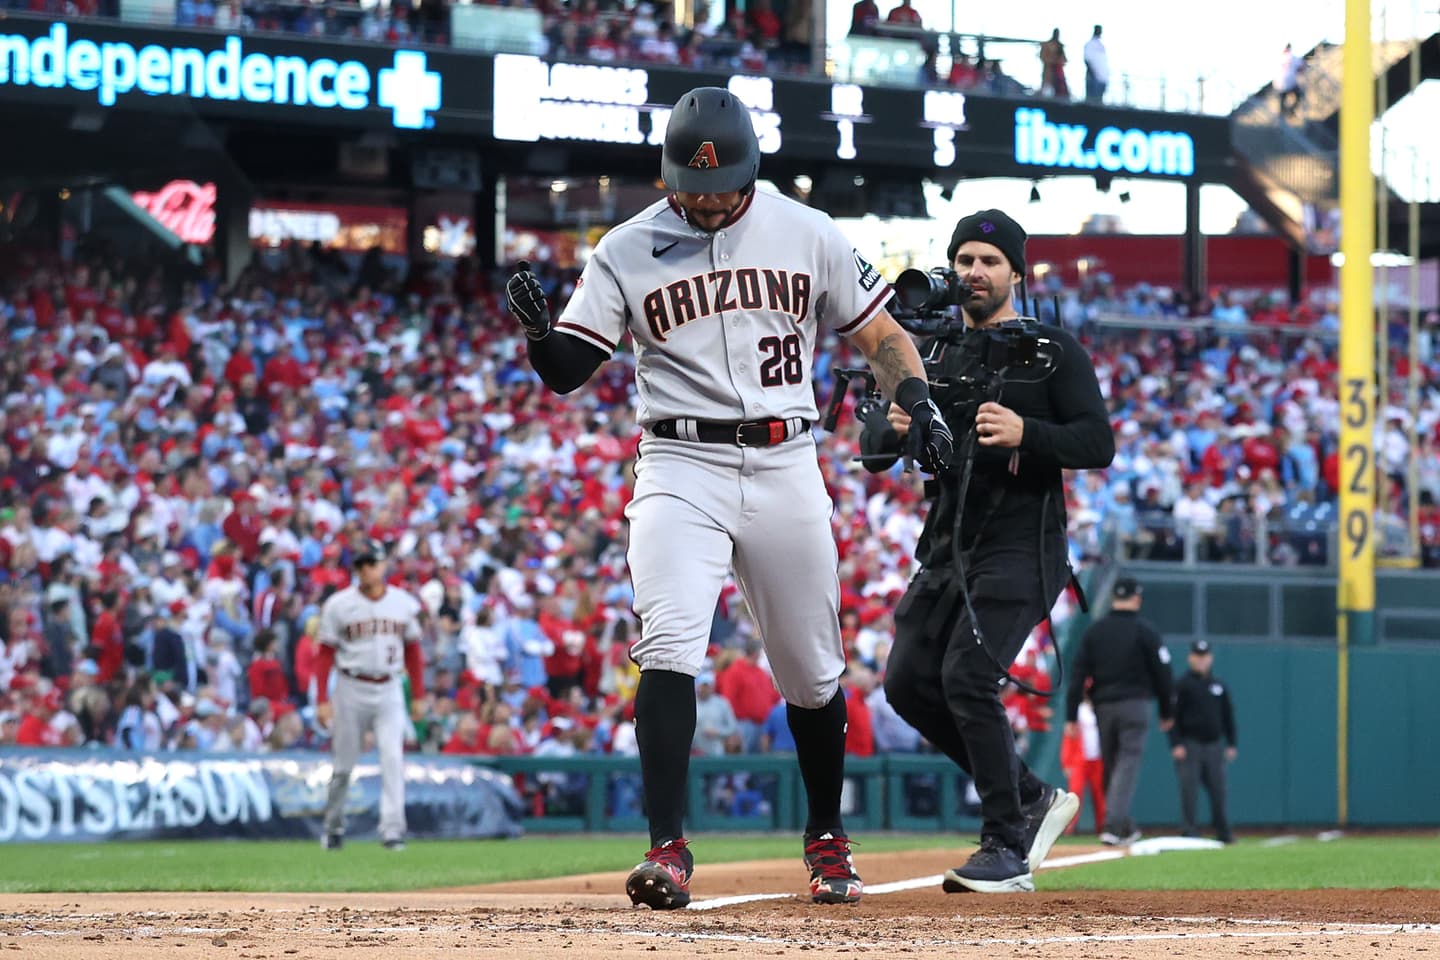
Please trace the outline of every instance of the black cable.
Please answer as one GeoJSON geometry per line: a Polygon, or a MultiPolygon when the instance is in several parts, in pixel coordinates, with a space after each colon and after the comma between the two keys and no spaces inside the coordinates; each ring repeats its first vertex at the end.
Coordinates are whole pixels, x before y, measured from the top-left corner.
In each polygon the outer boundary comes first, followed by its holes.
{"type": "MultiPolygon", "coordinates": [[[[991,662],[1004,676],[1008,682],[1026,693],[1044,698],[1051,698],[1059,688],[1058,682],[1048,692],[1037,689],[1013,676],[986,643],[970,594],[961,543],[965,501],[973,471],[975,451],[978,441],[978,430],[973,425],[966,436],[966,447],[952,532],[951,552],[957,570],[962,598],[969,617],[975,641],[991,662]]],[[[1042,504],[1040,558],[1041,563],[1040,578],[1042,597],[1048,598],[1046,575],[1043,565],[1044,553],[1045,518],[1050,497],[1048,490],[1042,504]]],[[[995,374],[994,402],[999,403],[1004,383],[1004,371],[995,374]]],[[[1045,622],[1050,622],[1050,612],[1048,604],[1045,611],[1045,622]]],[[[1053,625],[1049,625],[1053,642],[1053,625]]]]}
{"type": "MultiPolygon", "coordinates": [[[[1046,625],[1055,654],[1056,668],[1056,678],[1049,693],[1040,696],[1053,697],[1055,693],[1064,687],[1064,666],[1059,641],[1052,618],[1053,603],[1047,602],[1043,621],[1046,625]]],[[[1046,521],[1051,501],[1051,490],[1047,490],[1042,501],[1041,524],[1038,538],[1039,552],[1039,577],[1042,596],[1048,599],[1049,595],[1047,580],[1047,567],[1045,560],[1046,521]]]]}

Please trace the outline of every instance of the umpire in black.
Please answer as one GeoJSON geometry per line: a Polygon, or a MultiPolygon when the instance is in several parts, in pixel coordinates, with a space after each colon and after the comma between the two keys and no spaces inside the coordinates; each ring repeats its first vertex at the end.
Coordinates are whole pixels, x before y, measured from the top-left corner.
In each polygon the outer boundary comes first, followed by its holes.
{"type": "MultiPolygon", "coordinates": [[[[1025,275],[1025,231],[1005,213],[992,208],[959,220],[947,249],[951,269],[974,290],[960,305],[964,326],[921,343],[933,392],[957,438],[958,465],[926,485],[929,512],[915,553],[921,567],[896,609],[896,633],[885,676],[886,697],[900,715],[972,777],[980,798],[983,821],[980,847],[965,865],[946,872],[946,891],[1004,892],[1033,890],[1032,871],[1078,812],[1078,797],[1041,782],[1017,755],[1000,694],[1008,669],[1031,631],[1045,617],[1069,579],[1062,469],[1104,468],[1114,457],[1114,440],[1093,366],[1082,346],[1065,330],[1028,321],[1025,326],[1046,339],[1054,368],[1025,382],[1006,378],[998,399],[979,404],[945,382],[986,373],[980,358],[996,334],[1021,328],[1012,291],[1025,275]],[[973,454],[973,470],[963,504],[960,499],[964,463],[973,454]],[[974,616],[968,611],[959,575],[962,568],[974,616]]],[[[867,416],[860,444],[867,468],[877,472],[895,464],[911,424],[903,409],[879,406],[867,416]]]]}
{"type": "Polygon", "coordinates": [[[1209,642],[1201,638],[1191,645],[1188,661],[1189,670],[1175,684],[1174,724],[1169,735],[1180,787],[1184,836],[1196,836],[1196,811],[1199,785],[1203,784],[1210,799],[1213,826],[1218,840],[1225,843],[1234,842],[1227,815],[1226,792],[1226,765],[1237,756],[1236,730],[1232,704],[1228,689],[1213,673],[1213,652],[1209,642]]]}
{"type": "Polygon", "coordinates": [[[1105,792],[1106,818],[1099,839],[1107,845],[1131,843],[1141,837],[1130,815],[1148,729],[1151,699],[1157,702],[1163,731],[1173,729],[1171,657],[1158,632],[1137,614],[1142,602],[1142,590],[1135,578],[1120,577],[1113,586],[1110,612],[1092,624],[1084,633],[1069,672],[1066,713],[1066,735],[1075,733],[1079,706],[1087,691],[1096,715],[1099,730],[1105,792]]]}

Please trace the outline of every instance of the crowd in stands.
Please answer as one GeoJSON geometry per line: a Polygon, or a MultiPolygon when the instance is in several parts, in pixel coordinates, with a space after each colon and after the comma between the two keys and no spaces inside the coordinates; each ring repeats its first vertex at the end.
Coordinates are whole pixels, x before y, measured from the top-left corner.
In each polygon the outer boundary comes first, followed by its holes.
{"type": "MultiPolygon", "coordinates": [[[[1132,559],[1257,562],[1284,565],[1330,564],[1340,478],[1337,383],[1339,322],[1334,290],[1315,290],[1293,309],[1268,292],[1218,291],[1188,298],[1144,285],[1118,292],[1102,273],[1077,290],[1057,291],[1061,320],[1087,339],[1112,410],[1118,453],[1109,471],[1084,474],[1071,488],[1071,529],[1081,554],[1096,556],[1112,532],[1132,559]],[[1106,316],[1124,316],[1133,327],[1102,326],[1106,316]]],[[[1381,553],[1418,556],[1424,566],[1440,565],[1440,312],[1423,316],[1415,351],[1421,384],[1419,410],[1412,416],[1406,400],[1411,367],[1408,316],[1396,311],[1386,332],[1390,395],[1377,416],[1375,453],[1380,506],[1376,521],[1381,553]],[[1416,498],[1419,526],[1413,541],[1408,522],[1411,495],[1416,498]]],[[[1053,320],[1055,309],[1043,283],[1036,301],[1043,319],[1053,320]]]]}
{"type": "MultiPolygon", "coordinates": [[[[638,676],[626,653],[634,633],[623,518],[639,434],[631,410],[632,357],[623,350],[582,391],[561,399],[539,386],[524,359],[524,339],[496,296],[505,275],[461,260],[445,271],[418,262],[402,277],[371,256],[356,265],[293,246],[224,284],[214,266],[189,277],[85,247],[68,263],[17,248],[0,261],[0,314],[8,347],[0,361],[0,745],[104,745],[132,751],[285,749],[324,746],[328,734],[314,718],[317,607],[348,579],[351,551],[368,538],[392,545],[392,581],[418,594],[428,612],[426,694],[412,701],[415,749],[457,755],[634,753],[630,705],[638,676]]],[[[1062,318],[1092,349],[1119,440],[1113,467],[1071,479],[1068,515],[1077,561],[1097,558],[1114,535],[1137,557],[1180,559],[1193,538],[1201,561],[1322,562],[1337,481],[1334,317],[1323,297],[1291,314],[1264,300],[1226,294],[1183,304],[1163,290],[1117,291],[1096,274],[1081,289],[1059,292],[1062,318]],[[1106,322],[1111,312],[1155,321],[1139,330],[1106,322]]],[[[875,477],[856,467],[857,427],[848,415],[835,435],[822,437],[822,468],[835,504],[853,754],[925,749],[884,700],[893,604],[905,589],[922,520],[920,486],[899,469],[875,477]]],[[[701,680],[697,753],[726,754],[787,749],[789,733],[742,598],[731,583],[715,611],[711,665],[701,680]]],[[[1426,563],[1440,564],[1437,317],[1428,316],[1419,354],[1426,386],[1418,448],[1404,441],[1405,411],[1388,408],[1376,447],[1394,515],[1404,517],[1410,457],[1418,458],[1426,563]]],[[[817,391],[827,399],[835,367],[859,361],[833,337],[817,353],[817,391]]],[[[558,303],[572,290],[575,272],[541,266],[542,281],[558,303]]],[[[1390,329],[1396,383],[1409,371],[1404,324],[1390,329]]],[[[1045,712],[1022,701],[1011,704],[1017,730],[1044,728],[1045,712]]],[[[561,804],[567,780],[534,783],[561,804]]],[[[736,788],[733,805],[755,799],[736,788]]]]}
{"type": "MultiPolygon", "coordinates": [[[[709,0],[698,0],[692,13],[693,29],[676,20],[671,4],[665,0],[524,0],[485,6],[532,10],[541,16],[536,51],[555,58],[638,64],[655,63],[702,69],[766,72],[807,69],[811,58],[811,5],[799,0],[753,0],[726,16],[722,10],[713,15],[709,0]]],[[[175,25],[238,32],[281,32],[313,37],[378,43],[447,45],[451,43],[451,0],[385,0],[365,4],[343,0],[310,3],[305,0],[176,0],[175,25]]],[[[118,17],[120,5],[114,0],[0,0],[0,7],[60,15],[118,17]]]]}
{"type": "MultiPolygon", "coordinates": [[[[672,4],[666,0],[519,0],[486,6],[533,10],[541,16],[536,51],[552,58],[602,63],[659,64],[702,70],[729,70],[759,73],[804,72],[812,67],[811,4],[797,0],[751,0],[726,14],[711,14],[719,0],[697,0],[688,25],[676,19],[672,4]]],[[[229,32],[265,32],[389,44],[450,45],[452,0],[381,0],[372,4],[339,0],[175,0],[175,25],[183,27],[212,28],[229,32]]],[[[1061,97],[1051,78],[1057,55],[1063,67],[1063,54],[1041,52],[1045,66],[1040,83],[1029,89],[1004,71],[1001,60],[987,54],[983,37],[973,52],[951,51],[941,61],[939,37],[926,29],[911,0],[899,0],[883,14],[873,0],[857,0],[852,11],[851,36],[887,35],[916,40],[928,56],[916,79],[918,83],[1016,96],[1038,93],[1061,97]]],[[[119,0],[0,0],[0,8],[50,15],[119,17],[119,0]]]]}

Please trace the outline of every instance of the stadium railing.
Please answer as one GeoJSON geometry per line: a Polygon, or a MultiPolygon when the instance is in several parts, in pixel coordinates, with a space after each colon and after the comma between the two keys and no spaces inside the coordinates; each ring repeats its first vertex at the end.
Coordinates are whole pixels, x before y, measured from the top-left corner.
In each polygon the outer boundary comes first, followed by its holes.
{"type": "MultiPolygon", "coordinates": [[[[1313,513],[1287,514],[1278,509],[1270,516],[1247,511],[1218,517],[1214,525],[1202,531],[1170,515],[1151,515],[1140,517],[1124,531],[1114,519],[1103,521],[1102,528],[1114,534],[1117,553],[1122,560],[1164,563],[1193,567],[1202,564],[1277,566],[1299,566],[1327,569],[1333,567],[1338,526],[1331,509],[1318,517],[1313,513]]],[[[1088,544],[1081,543],[1082,552],[1089,554],[1088,544]]]]}
{"type": "Polygon", "coordinates": [[[1339,331],[1313,325],[1233,323],[1210,317],[1169,317],[1106,311],[1099,313],[1093,322],[1098,326],[1119,330],[1123,329],[1180,332],[1178,331],[1206,332],[1218,337],[1253,337],[1270,338],[1278,336],[1300,340],[1312,339],[1328,343],[1338,343],[1339,331]]]}
{"type": "MultiPolygon", "coordinates": [[[[634,832],[646,829],[640,801],[640,766],[636,757],[587,755],[565,757],[517,756],[472,758],[474,763],[514,775],[527,807],[524,829],[537,832],[634,832]]],[[[975,828],[979,821],[965,802],[966,779],[948,758],[933,754],[896,753],[869,757],[847,756],[843,810],[848,827],[858,830],[888,829],[926,831],[975,828]]],[[[792,753],[692,757],[690,767],[687,825],[694,831],[803,830],[805,815],[804,788],[792,753]]]]}

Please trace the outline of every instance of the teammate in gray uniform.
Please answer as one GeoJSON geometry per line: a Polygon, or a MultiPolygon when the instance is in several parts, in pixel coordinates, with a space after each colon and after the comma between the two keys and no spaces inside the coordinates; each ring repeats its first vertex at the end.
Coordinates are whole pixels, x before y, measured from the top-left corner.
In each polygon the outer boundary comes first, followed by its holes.
{"type": "Polygon", "coordinates": [[[920,357],[908,335],[883,308],[892,292],[827,215],[777,195],[755,191],[760,151],[748,110],[724,88],[698,88],[681,97],[669,119],[660,166],[669,195],[609,232],[595,248],[560,319],[554,321],[537,280],[523,261],[507,286],[508,303],[528,335],[531,363],[547,385],[564,394],[584,384],[628,332],[634,343],[639,423],[644,427],[633,498],[626,511],[630,526],[629,564],[642,631],[630,654],[642,670],[634,707],[652,849],[626,880],[631,900],[659,910],[686,906],[694,863],[681,827],[696,711],[695,680],[704,660],[717,596],[732,567],[761,635],[787,714],[809,802],[803,853],[815,902],[856,902],[862,892],[840,816],[847,708],[837,682],[846,665],[838,625],[837,554],[830,526],[832,504],[823,484],[810,427],[818,416],[811,378],[812,358],[822,326],[846,336],[867,358],[883,390],[918,420],[914,452],[930,472],[950,457],[953,439],[930,396],[920,357]]]}
{"type": "Polygon", "coordinates": [[[318,717],[329,721],[333,732],[333,767],[324,819],[322,847],[339,850],[345,830],[345,807],[350,779],[367,731],[373,730],[380,760],[381,784],[379,835],[385,849],[403,850],[406,830],[403,753],[407,715],[401,674],[409,672],[413,697],[423,697],[423,660],[419,642],[421,637],[420,602],[411,594],[386,583],[387,562],[382,546],[373,542],[359,549],[353,560],[357,581],[331,595],[322,606],[318,633],[319,649],[317,660],[318,717]],[[332,665],[335,671],[333,705],[329,693],[332,665]]]}

